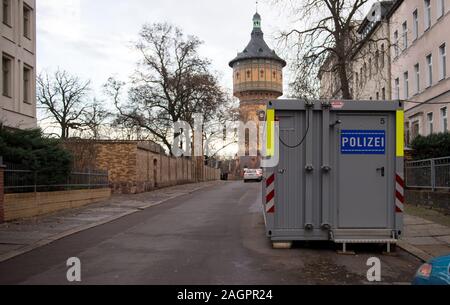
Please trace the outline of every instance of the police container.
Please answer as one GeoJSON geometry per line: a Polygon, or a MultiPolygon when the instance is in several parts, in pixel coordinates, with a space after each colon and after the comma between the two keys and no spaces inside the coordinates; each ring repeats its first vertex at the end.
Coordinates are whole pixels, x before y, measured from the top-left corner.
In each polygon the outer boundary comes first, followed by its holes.
{"type": "Polygon", "coordinates": [[[404,114],[402,102],[370,101],[323,101],[278,100],[267,103],[267,122],[262,164],[264,168],[263,205],[267,235],[276,247],[290,245],[295,241],[329,240],[342,245],[345,253],[347,243],[380,243],[387,244],[389,253],[391,244],[395,244],[402,235],[404,203],[404,114]]]}

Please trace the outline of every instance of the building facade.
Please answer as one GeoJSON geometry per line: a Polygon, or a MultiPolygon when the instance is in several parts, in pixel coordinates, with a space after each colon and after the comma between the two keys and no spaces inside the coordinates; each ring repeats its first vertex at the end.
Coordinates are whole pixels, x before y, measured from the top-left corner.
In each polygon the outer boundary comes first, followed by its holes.
{"type": "Polygon", "coordinates": [[[0,24],[0,52],[2,59],[1,63],[0,88],[0,123],[8,127],[25,129],[36,127],[36,26],[36,0],[1,0],[2,4],[0,14],[2,21],[0,24]]]}
{"type": "Polygon", "coordinates": [[[405,104],[406,110],[406,141],[410,142],[415,136],[449,131],[448,116],[448,111],[450,104],[450,80],[448,70],[449,63],[447,53],[450,42],[450,0],[398,0],[391,16],[391,28],[390,35],[392,43],[391,53],[392,61],[392,83],[393,99],[407,100],[411,102],[405,104]]]}
{"type": "MultiPolygon", "coordinates": [[[[349,58],[347,69],[348,73],[347,77],[353,99],[362,100],[390,100],[392,97],[391,93],[390,41],[390,23],[388,15],[393,6],[394,1],[382,1],[374,4],[364,19],[354,24],[354,31],[349,39],[349,45],[354,47],[349,58]]],[[[320,97],[324,99],[331,98],[342,98],[342,93],[339,76],[336,67],[337,63],[332,54],[330,54],[325,61],[320,70],[318,77],[320,81],[320,97]]]]}
{"type": "Polygon", "coordinates": [[[390,29],[390,23],[387,17],[395,1],[384,1],[374,4],[369,12],[360,25],[357,30],[357,37],[361,42],[352,57],[352,68],[351,91],[354,99],[361,100],[392,100],[391,89],[391,74],[389,45],[390,29]]]}
{"type": "MultiPolygon", "coordinates": [[[[229,64],[233,71],[233,88],[234,96],[240,99],[240,119],[245,123],[254,123],[257,131],[255,135],[259,134],[259,124],[261,117],[261,111],[265,111],[265,106],[267,101],[275,99],[283,95],[283,69],[287,63],[277,55],[274,50],[270,49],[264,39],[264,35],[261,28],[261,17],[257,12],[253,18],[253,30],[251,34],[251,39],[244,51],[238,54],[229,64]]],[[[240,164],[241,168],[258,168],[260,163],[259,151],[260,145],[259,137],[256,141],[250,141],[250,135],[246,133],[245,138],[245,147],[240,147],[241,153],[245,152],[246,157],[240,158],[240,164]],[[258,156],[250,156],[252,150],[258,151],[258,156]],[[258,147],[250,147],[255,144],[258,147]]]]}

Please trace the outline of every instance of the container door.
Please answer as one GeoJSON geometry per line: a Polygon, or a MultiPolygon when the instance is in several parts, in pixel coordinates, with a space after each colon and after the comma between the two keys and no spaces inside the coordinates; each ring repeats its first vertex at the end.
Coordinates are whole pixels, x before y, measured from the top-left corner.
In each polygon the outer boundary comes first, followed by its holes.
{"type": "Polygon", "coordinates": [[[275,219],[275,226],[279,229],[303,229],[304,207],[303,203],[304,189],[304,185],[302,181],[302,176],[304,172],[304,154],[301,146],[297,146],[305,132],[306,125],[304,112],[277,111],[277,115],[280,125],[280,141],[292,147],[288,147],[280,143],[280,161],[277,169],[276,180],[276,193],[277,199],[275,205],[276,214],[275,219]]]}
{"type": "Polygon", "coordinates": [[[342,122],[338,129],[337,166],[338,222],[341,229],[357,228],[364,229],[372,229],[385,228],[388,223],[388,177],[388,156],[387,152],[388,134],[388,117],[381,115],[341,115],[337,118],[342,122]]]}

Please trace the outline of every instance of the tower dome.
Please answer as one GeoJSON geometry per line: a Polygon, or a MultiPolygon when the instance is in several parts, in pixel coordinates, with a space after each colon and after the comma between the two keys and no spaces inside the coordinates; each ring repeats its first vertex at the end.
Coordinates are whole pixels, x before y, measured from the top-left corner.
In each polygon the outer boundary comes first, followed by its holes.
{"type": "Polygon", "coordinates": [[[237,55],[229,64],[234,73],[234,95],[242,101],[252,100],[271,99],[277,98],[283,94],[283,87],[282,89],[283,78],[282,69],[286,66],[286,62],[277,55],[275,51],[268,46],[264,39],[264,34],[261,28],[261,24],[262,18],[258,12],[253,17],[253,29],[250,41],[244,50],[237,55]]]}

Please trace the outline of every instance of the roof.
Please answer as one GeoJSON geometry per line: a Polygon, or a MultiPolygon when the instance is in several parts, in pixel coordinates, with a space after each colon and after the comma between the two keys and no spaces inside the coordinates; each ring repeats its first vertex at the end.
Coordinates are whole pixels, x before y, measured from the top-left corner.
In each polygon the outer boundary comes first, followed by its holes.
{"type": "Polygon", "coordinates": [[[260,22],[256,26],[255,21],[261,21],[261,16],[257,13],[253,17],[254,22],[254,26],[253,30],[251,34],[251,39],[249,43],[242,53],[238,53],[236,58],[232,60],[229,64],[230,67],[233,67],[236,62],[244,60],[253,59],[265,59],[274,60],[280,62],[284,68],[286,65],[286,61],[281,58],[276,54],[274,50],[270,49],[264,39],[264,34],[260,27],[260,22]]]}
{"type": "Polygon", "coordinates": [[[364,32],[367,27],[373,26],[373,27],[377,25],[380,21],[386,19],[395,3],[395,2],[391,0],[392,1],[384,1],[378,2],[373,5],[368,13],[359,27],[357,31],[360,35],[364,32]],[[380,10],[380,20],[370,21],[370,17],[375,18],[376,11],[379,6],[380,10]]]}

